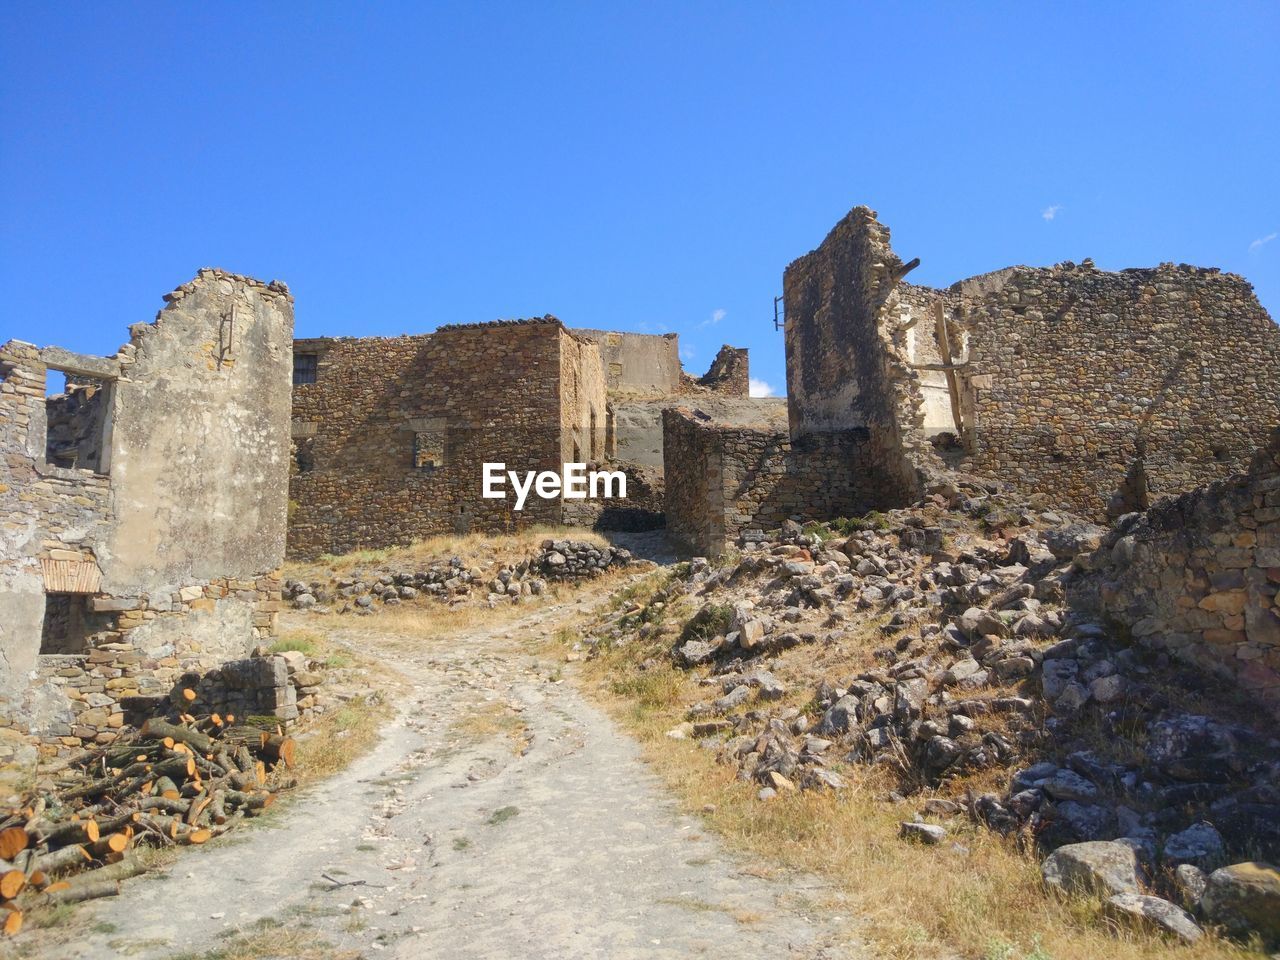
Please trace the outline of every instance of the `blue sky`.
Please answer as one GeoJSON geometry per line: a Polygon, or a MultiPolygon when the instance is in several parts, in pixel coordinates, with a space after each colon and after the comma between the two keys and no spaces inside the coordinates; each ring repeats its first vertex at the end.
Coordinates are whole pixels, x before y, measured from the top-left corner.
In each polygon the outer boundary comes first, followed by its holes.
{"type": "Polygon", "coordinates": [[[1045,264],[1091,256],[1105,269],[1186,261],[1244,273],[1274,317],[1280,308],[1280,3],[887,4],[765,3],[144,4],[7,2],[0,12],[0,335],[107,354],[127,339],[127,324],[152,319],[163,294],[206,264],[291,283],[299,336],[422,333],[442,323],[555,313],[570,324],[680,334],[689,369],[702,372],[722,342],[750,348],[754,376],[778,389],[784,385],[782,340],[770,321],[785,264],[812,248],[853,204],[877,208],[903,258],[923,258],[912,280],[939,285],[1013,263],[1045,264]]]}

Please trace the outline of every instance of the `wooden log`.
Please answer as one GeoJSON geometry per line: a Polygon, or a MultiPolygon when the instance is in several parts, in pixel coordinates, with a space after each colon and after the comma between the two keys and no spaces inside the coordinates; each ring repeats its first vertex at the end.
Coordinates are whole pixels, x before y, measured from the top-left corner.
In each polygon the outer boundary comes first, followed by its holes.
{"type": "Polygon", "coordinates": [[[199,845],[208,841],[212,836],[211,830],[204,828],[200,828],[192,831],[185,835],[185,841],[190,844],[199,845]]]}
{"type": "Polygon", "coordinates": [[[0,897],[9,900],[15,899],[27,884],[26,874],[22,870],[12,869],[0,876],[0,897]]]}
{"type": "Polygon", "coordinates": [[[25,911],[36,908],[81,902],[92,899],[118,895],[120,888],[118,880],[105,880],[80,884],[54,884],[43,892],[34,892],[20,901],[20,908],[25,911]]]}
{"type": "Polygon", "coordinates": [[[76,875],[68,879],[69,886],[73,887],[88,883],[110,880],[124,880],[145,873],[148,868],[131,852],[127,852],[114,863],[76,875]]]}
{"type": "Polygon", "coordinates": [[[140,731],[140,737],[151,739],[172,738],[175,744],[182,743],[202,754],[212,751],[213,740],[207,735],[187,727],[169,723],[163,720],[151,719],[146,721],[140,731]]]}
{"type": "Polygon", "coordinates": [[[222,825],[226,823],[228,819],[224,804],[224,791],[218,791],[211,796],[211,801],[208,810],[211,821],[216,825],[222,825]]]}
{"type": "Polygon", "coordinates": [[[170,800],[174,800],[178,799],[180,795],[179,788],[169,776],[161,776],[155,781],[154,792],[156,796],[170,800]]]}
{"type": "Polygon", "coordinates": [[[40,837],[39,842],[44,845],[54,848],[69,844],[77,844],[96,841],[99,837],[100,833],[97,823],[93,820],[82,820],[72,819],[52,828],[50,832],[40,837]]]}
{"type": "Polygon", "coordinates": [[[89,848],[96,858],[103,858],[111,854],[121,854],[130,846],[130,837],[124,833],[120,832],[104,836],[89,848]]]}
{"type": "Polygon", "coordinates": [[[72,845],[35,857],[35,869],[50,875],[58,873],[64,870],[82,866],[92,859],[85,847],[77,845],[72,845]]]}
{"type": "Polygon", "coordinates": [[[162,797],[151,797],[142,801],[138,806],[140,811],[149,811],[158,810],[177,815],[184,815],[190,807],[190,800],[179,799],[173,800],[162,797]]]}
{"type": "Polygon", "coordinates": [[[5,936],[11,937],[16,935],[20,931],[23,924],[24,915],[21,910],[15,909],[7,912],[5,917],[2,929],[5,936]]]}
{"type": "Polygon", "coordinates": [[[260,755],[274,763],[282,762],[289,767],[293,767],[296,747],[292,738],[281,735],[268,736],[262,743],[260,755]]]}
{"type": "Polygon", "coordinates": [[[132,824],[136,823],[141,815],[135,810],[124,810],[114,816],[98,820],[98,826],[101,834],[108,834],[123,831],[131,834],[132,824]]]}

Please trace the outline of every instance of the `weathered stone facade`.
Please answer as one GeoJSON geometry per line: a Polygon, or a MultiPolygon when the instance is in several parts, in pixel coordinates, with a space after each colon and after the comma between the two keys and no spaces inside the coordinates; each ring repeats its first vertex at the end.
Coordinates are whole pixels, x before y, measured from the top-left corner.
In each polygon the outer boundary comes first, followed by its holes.
{"type": "Polygon", "coordinates": [[[274,632],[285,531],[292,303],[286,286],[203,269],[194,280],[171,293],[154,323],[131,327],[132,339],[112,358],[89,357],[12,341],[0,347],[0,720],[10,731],[29,732],[50,746],[67,747],[113,739],[130,699],[164,696],[183,670],[207,668],[246,652],[274,632]],[[68,395],[45,397],[49,371],[65,371],[77,410],[69,410],[68,395]]]}
{"type": "Polygon", "coordinates": [[[294,384],[293,435],[298,452],[291,480],[290,554],[303,557],[412,542],[434,534],[509,529],[536,523],[560,523],[562,503],[531,495],[518,513],[508,484],[508,499],[482,498],[483,463],[504,462],[509,470],[560,471],[564,462],[582,462],[604,451],[606,400],[598,346],[569,332],[555,317],[528,321],[448,326],[432,334],[391,338],[345,338],[297,341],[294,356],[315,356],[314,382],[294,384]]]}
{"type": "Polygon", "coordinates": [[[696,380],[696,385],[713,391],[724,396],[745,398],[749,396],[749,368],[748,351],[743,348],[735,348],[724,344],[717,354],[706,374],[696,380]]]}
{"type": "Polygon", "coordinates": [[[896,287],[915,264],[904,264],[891,250],[888,231],[865,206],[856,208],[837,225],[819,248],[792,263],[784,272],[785,332],[790,430],[793,439],[853,429],[866,430],[870,449],[882,475],[893,478],[899,502],[909,502],[921,495],[924,474],[941,466],[925,436],[920,377],[910,359],[912,349],[896,287]]]}
{"type": "Polygon", "coordinates": [[[1162,502],[1144,514],[1128,516],[1118,523],[1092,559],[1093,572],[1079,581],[1077,600],[1097,607],[1124,626],[1137,641],[1228,678],[1280,716],[1280,433],[1278,429],[1247,472],[1162,502]]]}
{"type": "Polygon", "coordinates": [[[693,554],[715,556],[750,532],[776,529],[791,517],[853,516],[897,502],[895,481],[884,475],[873,456],[867,431],[856,429],[824,432],[793,441],[785,431],[759,426],[733,425],[706,420],[686,408],[674,408],[663,411],[667,483],[666,502],[668,535],[678,547],[693,554]]]}
{"type": "Polygon", "coordinates": [[[960,328],[968,340],[968,365],[960,377],[973,411],[969,469],[1002,477],[1024,492],[1040,492],[1095,518],[1118,514],[1147,506],[1142,497],[1124,496],[1125,478],[1140,468],[1152,501],[1243,470],[1280,418],[1280,332],[1243,278],[1214,270],[1168,264],[1152,269],[1103,272],[1087,262],[1039,269],[1020,267],[1008,272],[994,291],[969,293],[959,284],[960,328]]]}
{"type": "Polygon", "coordinates": [[[1241,277],[1184,265],[1106,273],[1087,261],[1048,268],[1011,267],[936,290],[900,282],[910,269],[891,250],[888,231],[868,208],[858,207],[837,225],[818,249],[793,263],[785,273],[788,390],[793,437],[854,425],[867,427],[889,463],[900,464],[905,503],[938,463],[925,445],[931,434],[954,433],[957,446],[952,465],[1009,482],[1024,495],[1039,494],[1098,520],[1242,470],[1280,415],[1280,332],[1241,277]]]}

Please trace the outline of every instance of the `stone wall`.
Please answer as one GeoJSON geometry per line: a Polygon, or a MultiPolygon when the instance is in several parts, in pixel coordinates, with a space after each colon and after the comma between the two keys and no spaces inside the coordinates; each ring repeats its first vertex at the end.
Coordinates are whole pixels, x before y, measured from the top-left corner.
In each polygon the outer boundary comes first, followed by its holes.
{"type": "Polygon", "coordinates": [[[434,534],[513,529],[528,524],[561,522],[561,502],[530,496],[519,513],[509,487],[507,500],[482,498],[482,463],[505,462],[509,470],[559,470],[575,441],[590,452],[591,410],[596,411],[597,444],[603,447],[605,400],[602,377],[594,372],[596,346],[573,337],[554,317],[528,321],[448,326],[432,334],[391,338],[344,338],[297,342],[295,352],[316,357],[316,382],[294,385],[292,430],[299,455],[290,482],[289,553],[301,557],[410,543],[434,534]]]}
{"type": "Polygon", "coordinates": [[[854,208],[817,249],[789,266],[784,277],[789,412],[793,437],[864,426],[887,468],[900,477],[902,502],[912,501],[942,463],[927,440],[940,433],[955,433],[957,446],[947,458],[953,466],[1008,482],[1026,496],[1037,494],[1096,520],[1112,517],[1243,469],[1280,413],[1280,332],[1241,277],[1184,265],[1106,273],[1087,261],[1048,268],[1011,267],[958,282],[944,291],[901,282],[916,261],[905,265],[890,247],[889,232],[866,207],[854,208]]]}
{"type": "Polygon", "coordinates": [[[881,471],[865,430],[829,431],[792,440],[786,431],[718,423],[703,419],[687,409],[675,408],[664,411],[666,506],[668,536],[681,548],[696,555],[717,556],[749,531],[777,529],[786,519],[821,520],[860,515],[896,503],[896,480],[881,471]]]}
{"type": "Polygon", "coordinates": [[[891,248],[889,232],[867,207],[857,207],[838,223],[817,249],[791,263],[784,272],[785,332],[790,432],[793,439],[857,429],[865,432],[881,476],[891,479],[894,499],[906,504],[921,495],[927,473],[942,467],[925,436],[920,378],[911,361],[907,327],[896,287],[915,264],[904,264],[891,248]]]}
{"type": "Polygon", "coordinates": [[[682,369],[679,353],[679,343],[677,334],[652,335],[581,328],[574,328],[573,333],[596,342],[599,346],[607,390],[612,394],[636,394],[648,396],[674,394],[680,390],[682,379],[682,369]]]}
{"type": "MultiPolygon", "coordinates": [[[[168,680],[167,671],[208,667],[246,652],[274,632],[281,588],[276,572],[283,559],[292,304],[286,286],[205,269],[170,295],[154,323],[134,325],[130,342],[109,359],[11,341],[0,347],[0,725],[33,734],[50,747],[109,741],[122,723],[124,701],[168,680]],[[50,413],[56,430],[77,416],[46,396],[46,378],[53,370],[68,373],[73,383],[99,383],[102,408],[78,445],[100,430],[97,462],[61,467],[48,460],[50,413]],[[48,594],[49,621],[79,626],[77,664],[41,652],[48,594]]],[[[64,650],[64,637],[49,647],[64,650]]]]}
{"type": "Polygon", "coordinates": [[[563,462],[600,462],[605,456],[606,421],[608,415],[604,373],[599,345],[593,340],[569,332],[561,341],[560,399],[561,433],[561,458],[563,462]]]}
{"type": "Polygon", "coordinates": [[[1005,479],[1025,493],[1038,492],[1097,520],[1144,507],[1143,496],[1125,481],[1137,471],[1151,501],[1243,470],[1273,424],[1280,421],[1280,332],[1243,278],[1214,270],[1166,264],[1157,268],[1104,272],[1087,262],[1046,268],[1015,268],[963,301],[969,365],[964,375],[973,408],[972,470],[1005,479]]]}
{"type": "Polygon", "coordinates": [[[1137,641],[1227,678],[1280,717],[1280,527],[1280,429],[1257,455],[1250,471],[1162,502],[1147,512],[1122,519],[1089,562],[1093,570],[1075,586],[1076,602],[1096,607],[1125,626],[1137,641]]]}
{"type": "Polygon", "coordinates": [[[749,364],[748,351],[744,348],[735,348],[728,345],[723,345],[706,373],[696,382],[701,386],[726,396],[749,397],[749,364]]]}

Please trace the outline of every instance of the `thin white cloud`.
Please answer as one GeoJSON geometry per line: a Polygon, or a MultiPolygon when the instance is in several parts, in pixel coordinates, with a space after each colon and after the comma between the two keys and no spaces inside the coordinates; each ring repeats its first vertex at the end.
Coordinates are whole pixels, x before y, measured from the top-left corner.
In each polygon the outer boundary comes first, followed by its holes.
{"type": "Polygon", "coordinates": [[[1042,218],[1046,221],[1050,221],[1054,220],[1057,214],[1062,208],[1062,204],[1054,204],[1046,208],[1042,213],[1042,218]]]}
{"type": "Polygon", "coordinates": [[[724,308],[718,308],[712,312],[708,319],[699,324],[699,328],[715,325],[722,321],[728,313],[724,308]]]}
{"type": "Polygon", "coordinates": [[[696,350],[691,346],[682,346],[680,349],[680,355],[681,359],[687,362],[695,358],[696,354],[696,350]]]}
{"type": "Polygon", "coordinates": [[[775,389],[766,381],[754,378],[749,378],[749,397],[770,397],[777,396],[775,389]]]}
{"type": "Polygon", "coordinates": [[[1273,232],[1265,236],[1254,240],[1249,245],[1249,252],[1255,252],[1267,244],[1277,239],[1280,233],[1273,232]]]}

